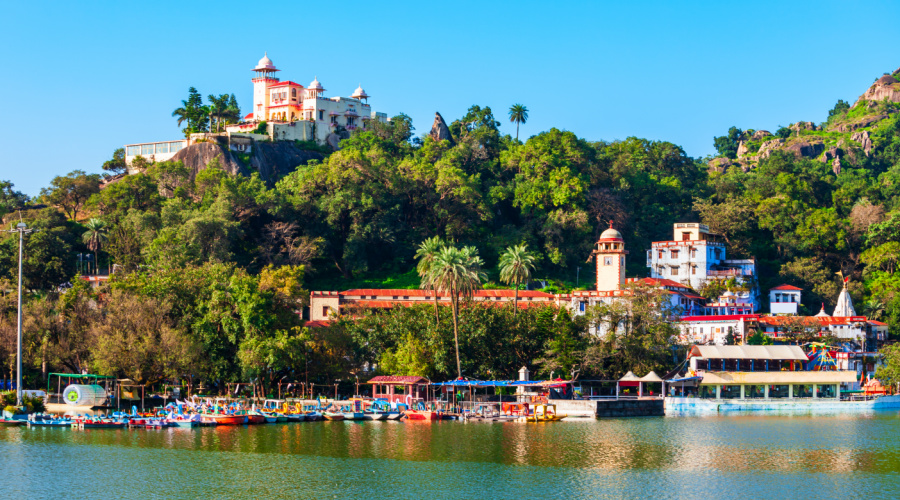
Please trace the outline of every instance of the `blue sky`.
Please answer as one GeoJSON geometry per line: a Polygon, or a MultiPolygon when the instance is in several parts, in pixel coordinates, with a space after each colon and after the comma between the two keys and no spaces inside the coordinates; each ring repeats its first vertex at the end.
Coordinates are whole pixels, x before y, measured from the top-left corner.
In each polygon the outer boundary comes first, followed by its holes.
{"type": "Polygon", "coordinates": [[[695,158],[713,153],[712,138],[732,126],[770,130],[800,120],[822,121],[839,97],[852,102],[881,74],[900,67],[897,42],[900,2],[805,2],[390,2],[140,2],[5,2],[0,27],[0,109],[5,115],[0,122],[0,179],[11,180],[19,190],[34,196],[54,177],[78,169],[97,172],[114,149],[128,143],[182,138],[171,113],[194,85],[204,94],[234,93],[246,113],[252,104],[251,69],[266,50],[285,78],[307,85],[316,75],[331,95],[349,95],[361,82],[375,110],[411,115],[418,135],[429,131],[436,110],[449,121],[463,115],[470,104],[490,105],[506,133],[516,133],[506,116],[510,104],[526,104],[531,118],[520,130],[523,138],[557,126],[591,140],[612,140],[635,136],[674,142],[695,158]]]}

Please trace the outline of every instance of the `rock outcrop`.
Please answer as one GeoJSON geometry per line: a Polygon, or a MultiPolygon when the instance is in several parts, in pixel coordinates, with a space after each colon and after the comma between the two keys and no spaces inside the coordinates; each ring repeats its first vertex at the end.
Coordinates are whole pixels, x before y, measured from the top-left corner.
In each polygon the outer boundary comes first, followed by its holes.
{"type": "Polygon", "coordinates": [[[730,168],[736,164],[732,160],[726,157],[718,157],[713,159],[708,162],[708,167],[710,171],[722,173],[726,172],[730,168]]]}
{"type": "MultiPolygon", "coordinates": [[[[900,82],[895,76],[889,75],[885,75],[880,78],[863,94],[857,99],[856,104],[862,101],[881,101],[886,99],[891,102],[900,102],[900,82]]],[[[893,74],[896,75],[900,74],[900,68],[893,74]]]]}
{"type": "Polygon", "coordinates": [[[855,133],[851,136],[851,140],[858,142],[863,150],[868,157],[873,148],[873,144],[868,131],[861,131],[855,133]]]}
{"type": "Polygon", "coordinates": [[[802,130],[808,130],[813,131],[817,130],[816,125],[812,122],[799,122],[790,125],[789,128],[794,131],[798,132],[802,130]]]}
{"type": "Polygon", "coordinates": [[[749,151],[747,146],[745,145],[744,141],[740,141],[737,150],[736,154],[738,158],[743,158],[748,152],[749,151]]]}
{"type": "Polygon", "coordinates": [[[758,151],[757,157],[760,159],[764,159],[769,157],[774,149],[778,149],[785,141],[783,140],[785,139],[777,138],[762,143],[758,151]]]}
{"type": "Polygon", "coordinates": [[[334,151],[339,151],[340,137],[336,134],[331,132],[325,139],[326,144],[334,151]]]}
{"type": "Polygon", "coordinates": [[[785,150],[793,153],[798,158],[802,157],[813,158],[818,157],[824,150],[824,142],[816,142],[800,141],[785,148],[785,150]]]}
{"type": "Polygon", "coordinates": [[[850,132],[857,129],[868,127],[884,119],[888,118],[888,115],[880,114],[881,115],[866,116],[852,123],[842,123],[836,126],[833,130],[839,132],[850,132]]]}
{"type": "Polygon", "coordinates": [[[832,168],[833,172],[836,176],[840,175],[842,166],[841,163],[840,158],[835,158],[832,163],[832,168]]]}
{"type": "Polygon", "coordinates": [[[191,170],[191,180],[202,170],[206,168],[209,163],[218,158],[220,168],[233,175],[250,175],[247,170],[234,155],[225,147],[215,142],[204,142],[193,144],[178,151],[170,161],[181,161],[185,166],[191,170]]]}
{"type": "Polygon", "coordinates": [[[304,165],[311,159],[323,160],[325,156],[318,152],[300,149],[293,142],[285,141],[272,142],[264,141],[254,142],[249,160],[249,165],[245,165],[228,148],[213,142],[197,143],[180,150],[170,161],[182,161],[186,167],[190,169],[192,179],[211,162],[218,158],[219,167],[233,175],[250,175],[250,169],[259,172],[261,179],[270,184],[293,171],[300,165],[304,165]]]}
{"type": "Polygon", "coordinates": [[[448,140],[452,145],[454,142],[448,126],[439,112],[435,112],[435,119],[429,135],[436,141],[448,140]]]}
{"type": "Polygon", "coordinates": [[[836,147],[832,147],[826,150],[820,159],[824,163],[836,159],[840,158],[844,153],[840,148],[836,147]]]}
{"type": "Polygon", "coordinates": [[[773,135],[771,132],[764,130],[758,130],[752,135],[751,140],[756,141],[758,141],[773,135]]]}

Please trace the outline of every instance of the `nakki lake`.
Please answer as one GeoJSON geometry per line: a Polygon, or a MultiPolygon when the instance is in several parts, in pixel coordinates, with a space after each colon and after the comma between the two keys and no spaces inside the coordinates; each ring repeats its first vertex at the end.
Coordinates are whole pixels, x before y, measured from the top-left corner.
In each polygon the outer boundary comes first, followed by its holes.
{"type": "Polygon", "coordinates": [[[597,498],[900,498],[900,413],[887,411],[851,415],[664,417],[595,420],[587,419],[541,424],[441,421],[305,422],[275,425],[144,430],[128,430],[0,427],[0,487],[7,498],[249,498],[432,499],[455,498],[492,499],[597,498]]]}

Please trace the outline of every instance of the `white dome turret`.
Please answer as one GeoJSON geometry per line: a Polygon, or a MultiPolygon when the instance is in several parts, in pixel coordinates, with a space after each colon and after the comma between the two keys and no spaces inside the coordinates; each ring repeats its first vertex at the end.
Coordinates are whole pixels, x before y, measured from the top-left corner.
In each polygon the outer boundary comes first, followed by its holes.
{"type": "Polygon", "coordinates": [[[361,99],[366,99],[369,97],[364,90],[360,85],[354,92],[351,96],[353,98],[363,100],[361,99]]]}
{"type": "Polygon", "coordinates": [[[267,57],[267,51],[262,59],[260,59],[257,65],[254,69],[256,71],[277,71],[277,70],[272,60],[267,57]]]}
{"type": "Polygon", "coordinates": [[[311,82],[307,88],[309,91],[324,92],[325,91],[324,87],[321,84],[317,79],[317,77],[316,76],[312,82],[311,82]]]}

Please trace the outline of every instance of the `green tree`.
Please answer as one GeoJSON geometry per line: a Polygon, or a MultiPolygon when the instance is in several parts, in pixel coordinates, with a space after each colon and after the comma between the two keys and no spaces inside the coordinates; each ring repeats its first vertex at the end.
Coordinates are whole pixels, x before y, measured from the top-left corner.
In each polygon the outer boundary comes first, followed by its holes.
{"type": "Polygon", "coordinates": [[[108,232],[108,225],[104,220],[96,218],[91,218],[85,225],[86,230],[82,235],[82,240],[89,250],[94,253],[94,257],[95,272],[99,275],[99,267],[98,252],[109,241],[108,232]]]}
{"type": "Polygon", "coordinates": [[[743,131],[737,127],[731,126],[725,136],[714,137],[714,146],[720,155],[728,158],[735,159],[737,156],[737,149],[740,141],[743,135],[743,131]]]}
{"type": "Polygon", "coordinates": [[[6,181],[0,181],[0,220],[7,214],[16,210],[21,209],[28,200],[28,197],[20,192],[14,190],[12,182],[6,181]]]}
{"type": "Polygon", "coordinates": [[[839,99],[833,108],[829,111],[828,116],[828,121],[831,121],[833,117],[838,117],[846,112],[850,109],[850,105],[845,100],[839,99]]]}
{"type": "Polygon", "coordinates": [[[509,111],[509,115],[510,121],[516,124],[516,140],[518,140],[519,134],[519,125],[527,122],[528,116],[528,109],[524,105],[520,104],[515,104],[510,107],[509,111]]]}
{"type": "Polygon", "coordinates": [[[483,263],[475,247],[465,247],[461,249],[451,246],[447,246],[442,248],[439,254],[435,257],[428,274],[423,283],[425,287],[450,296],[453,315],[454,340],[456,348],[457,377],[461,377],[462,370],[459,355],[459,331],[458,320],[460,299],[470,299],[481,286],[482,281],[486,280],[486,274],[482,271],[483,263]]]}
{"type": "Polygon", "coordinates": [[[71,220],[76,220],[79,212],[91,196],[99,192],[100,177],[96,174],[89,174],[80,170],[75,170],[64,176],[58,176],[53,179],[49,188],[42,188],[41,195],[48,202],[61,208],[71,220]]]}
{"type": "Polygon", "coordinates": [[[527,250],[527,246],[523,244],[509,247],[506,250],[500,257],[499,263],[500,271],[500,279],[515,288],[515,300],[514,298],[515,315],[518,315],[518,301],[520,285],[531,278],[531,274],[535,267],[536,257],[527,250]]]}
{"type": "Polygon", "coordinates": [[[109,172],[113,175],[123,173],[127,170],[127,165],[125,159],[125,152],[124,148],[117,148],[113,153],[112,158],[103,163],[102,169],[109,172]]]}

